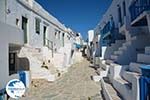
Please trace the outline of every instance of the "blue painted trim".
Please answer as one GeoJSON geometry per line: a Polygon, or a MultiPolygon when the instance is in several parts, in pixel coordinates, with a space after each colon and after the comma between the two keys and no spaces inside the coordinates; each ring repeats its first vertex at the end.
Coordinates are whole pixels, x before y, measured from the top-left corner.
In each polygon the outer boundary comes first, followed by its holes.
{"type": "Polygon", "coordinates": [[[131,21],[134,21],[139,15],[145,11],[146,11],[150,10],[150,0],[137,0],[135,1],[131,4],[129,8],[131,16],[131,21]]]}
{"type": "Polygon", "coordinates": [[[75,43],[76,48],[79,49],[83,46],[82,45],[75,43]]]}
{"type": "Polygon", "coordinates": [[[0,90],[0,94],[5,94],[6,89],[5,88],[0,90]]]}
{"type": "Polygon", "coordinates": [[[141,75],[140,82],[140,100],[149,100],[150,98],[150,85],[149,87],[150,83],[150,78],[142,76],[141,75]],[[147,99],[147,97],[149,94],[149,99],[147,99]]]}
{"type": "Polygon", "coordinates": [[[146,65],[148,66],[142,66],[140,67],[142,72],[142,77],[141,75],[139,82],[140,80],[140,100],[150,100],[150,68],[149,69],[150,65],[146,65]],[[147,98],[148,96],[149,98],[147,98]]]}
{"type": "Polygon", "coordinates": [[[4,88],[5,89],[1,89],[0,92],[0,100],[5,100],[5,96],[4,96],[6,93],[6,89],[4,88]]]}
{"type": "Polygon", "coordinates": [[[20,71],[19,74],[19,80],[23,82],[26,87],[26,75],[25,71],[20,71]]]}

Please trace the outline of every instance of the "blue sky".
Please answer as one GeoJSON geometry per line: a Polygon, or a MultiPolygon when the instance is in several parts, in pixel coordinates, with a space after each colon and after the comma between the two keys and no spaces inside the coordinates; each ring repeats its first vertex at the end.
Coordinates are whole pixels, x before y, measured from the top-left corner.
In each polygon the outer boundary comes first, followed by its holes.
{"type": "Polygon", "coordinates": [[[39,3],[51,14],[58,19],[61,23],[65,24],[65,26],[69,27],[74,30],[81,33],[84,39],[88,38],[87,37],[87,34],[88,30],[92,29],[96,28],[95,27],[98,23],[102,17],[102,16],[106,11],[110,4],[112,0],[35,0],[39,3]]]}

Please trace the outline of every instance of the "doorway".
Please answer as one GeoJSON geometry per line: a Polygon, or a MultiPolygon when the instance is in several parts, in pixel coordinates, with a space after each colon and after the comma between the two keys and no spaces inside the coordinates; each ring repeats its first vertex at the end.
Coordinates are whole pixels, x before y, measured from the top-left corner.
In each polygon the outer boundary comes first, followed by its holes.
{"type": "Polygon", "coordinates": [[[16,53],[14,52],[9,52],[9,75],[16,73],[16,53]]]}
{"type": "Polygon", "coordinates": [[[24,43],[27,43],[28,41],[27,36],[28,38],[27,33],[28,29],[27,25],[28,23],[28,19],[27,18],[22,16],[22,29],[24,33],[24,43]]]}
{"type": "Polygon", "coordinates": [[[43,28],[43,44],[45,47],[46,44],[46,40],[47,36],[46,32],[47,34],[47,27],[45,25],[43,28]]]}

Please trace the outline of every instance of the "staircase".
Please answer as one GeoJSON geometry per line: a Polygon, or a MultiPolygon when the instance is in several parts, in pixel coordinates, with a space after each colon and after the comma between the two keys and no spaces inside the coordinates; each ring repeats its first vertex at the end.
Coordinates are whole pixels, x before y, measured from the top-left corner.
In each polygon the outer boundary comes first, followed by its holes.
{"type": "Polygon", "coordinates": [[[55,79],[55,75],[52,75],[48,69],[44,68],[41,67],[44,61],[43,56],[40,50],[41,49],[36,49],[32,47],[28,46],[24,46],[20,51],[19,55],[17,56],[23,57],[27,57],[29,60],[30,65],[31,77],[33,79],[47,79],[49,81],[54,81],[55,79]]]}
{"type": "Polygon", "coordinates": [[[53,58],[51,58],[51,60],[53,64],[57,70],[57,73],[58,71],[60,75],[61,75],[66,72],[67,72],[68,68],[70,67],[72,63],[71,64],[72,59],[71,56],[71,52],[72,48],[71,43],[66,43],[64,47],[60,47],[57,51],[56,53],[55,51],[53,58]]]}
{"type": "Polygon", "coordinates": [[[132,83],[131,83],[127,81],[123,78],[122,78],[120,74],[121,74],[124,69],[123,66],[116,64],[112,63],[109,68],[109,70],[107,76],[102,78],[102,91],[106,93],[104,94],[108,94],[103,96],[106,98],[108,98],[108,100],[138,100],[136,99],[132,99],[133,96],[132,96],[134,92],[132,90],[132,83]],[[106,88],[107,85],[109,85],[109,88],[106,88]],[[107,81],[104,80],[107,78],[107,81]],[[116,99],[113,98],[118,98],[116,99]]]}
{"type": "MultiPolygon", "coordinates": [[[[129,64],[131,61],[136,61],[137,56],[137,52],[138,54],[143,48],[144,50],[144,47],[150,44],[149,37],[145,35],[141,35],[139,36],[135,36],[130,39],[132,40],[127,41],[124,43],[123,44],[120,48],[119,46],[119,49],[114,52],[115,53],[111,55],[111,60],[116,63],[123,65],[129,64]]],[[[139,54],[138,56],[143,56],[139,54]]]]}
{"type": "Polygon", "coordinates": [[[144,65],[150,64],[150,58],[149,60],[150,56],[150,47],[145,47],[145,53],[143,54],[137,54],[137,61],[135,62],[131,62],[127,68],[122,74],[122,77],[129,82],[132,83],[132,90],[134,94],[133,97],[137,95],[138,97],[137,96],[136,100],[139,100],[139,78],[141,74],[141,72],[140,67],[144,65]]]}
{"type": "Polygon", "coordinates": [[[123,45],[122,44],[126,41],[124,40],[116,40],[115,43],[112,43],[111,46],[108,46],[105,53],[106,54],[104,58],[104,59],[101,59],[100,57],[100,65],[101,71],[100,69],[99,75],[102,77],[106,77],[108,73],[109,67],[110,64],[114,62],[111,60],[109,60],[111,56],[114,52],[114,51],[118,50],[119,47],[123,45]],[[107,60],[104,60],[105,58],[107,60]]]}
{"type": "Polygon", "coordinates": [[[135,74],[136,76],[141,74],[141,72],[140,67],[144,65],[150,64],[150,59],[148,59],[150,56],[150,47],[145,47],[145,53],[143,54],[138,54],[137,59],[137,61],[135,62],[131,62],[129,65],[127,71],[126,69],[122,76],[125,77],[123,78],[131,82],[132,81],[131,76],[133,77],[135,74]],[[130,77],[127,76],[131,75],[130,76],[130,77]]]}
{"type": "Polygon", "coordinates": [[[105,76],[103,79],[102,77],[102,86],[103,90],[105,93],[105,98],[110,98],[107,100],[113,100],[114,95],[118,97],[119,98],[115,100],[120,100],[121,97],[121,99],[130,100],[140,100],[139,87],[139,80],[141,73],[140,66],[150,64],[150,58],[149,60],[150,54],[150,47],[148,46],[147,48],[146,46],[143,54],[139,53],[137,54],[137,58],[136,62],[130,62],[130,64],[128,65],[120,65],[113,63],[111,63],[109,69],[108,74],[106,78],[108,78],[106,83],[104,80],[105,76]],[[109,85],[109,88],[107,88],[105,87],[109,85]],[[114,91],[113,93],[110,91],[114,91]]]}
{"type": "Polygon", "coordinates": [[[111,55],[115,52],[114,51],[118,50],[119,47],[123,45],[122,44],[126,41],[124,40],[116,40],[115,43],[112,43],[111,46],[108,46],[105,53],[104,59],[110,59],[111,55]]]}

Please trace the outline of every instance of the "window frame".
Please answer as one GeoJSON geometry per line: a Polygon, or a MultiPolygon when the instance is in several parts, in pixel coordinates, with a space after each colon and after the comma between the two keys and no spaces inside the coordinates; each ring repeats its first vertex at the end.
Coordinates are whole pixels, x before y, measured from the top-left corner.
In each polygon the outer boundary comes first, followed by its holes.
{"type": "Polygon", "coordinates": [[[11,75],[17,73],[17,53],[15,52],[9,52],[9,75],[11,75]]]}
{"type": "Polygon", "coordinates": [[[126,2],[124,0],[122,4],[123,6],[123,16],[126,16],[126,2]]]}
{"type": "Polygon", "coordinates": [[[40,30],[41,30],[40,26],[41,24],[41,20],[39,18],[35,18],[35,32],[38,34],[40,34],[40,30]]]}

